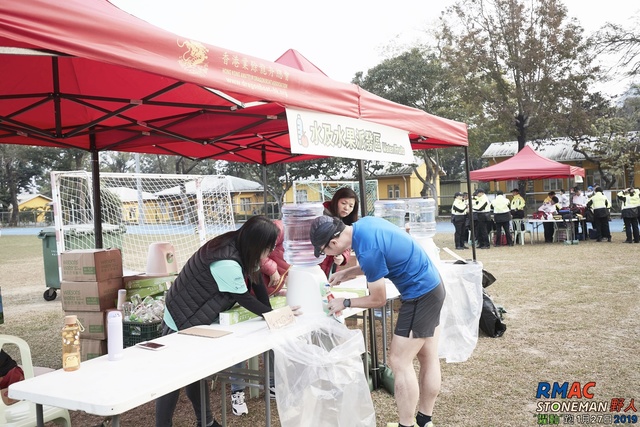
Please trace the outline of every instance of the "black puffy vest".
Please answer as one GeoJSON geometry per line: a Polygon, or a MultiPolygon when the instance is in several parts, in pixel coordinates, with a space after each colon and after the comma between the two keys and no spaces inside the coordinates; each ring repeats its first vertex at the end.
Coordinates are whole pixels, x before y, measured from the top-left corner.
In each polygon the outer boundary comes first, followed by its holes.
{"type": "Polygon", "coordinates": [[[166,296],[166,307],[179,330],[200,325],[208,325],[217,320],[220,312],[228,310],[235,304],[235,300],[228,294],[220,292],[217,284],[210,271],[210,263],[221,260],[233,260],[242,265],[239,253],[234,242],[214,250],[211,240],[202,246],[186,263],[174,281],[166,296]]]}

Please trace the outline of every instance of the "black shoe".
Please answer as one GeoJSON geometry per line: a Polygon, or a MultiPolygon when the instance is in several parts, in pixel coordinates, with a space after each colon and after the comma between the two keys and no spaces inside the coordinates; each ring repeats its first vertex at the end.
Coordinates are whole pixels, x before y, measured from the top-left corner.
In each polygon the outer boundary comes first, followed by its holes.
{"type": "Polygon", "coordinates": [[[640,241],[634,241],[634,243],[640,243],[640,241]]]}
{"type": "Polygon", "coordinates": [[[457,247],[454,249],[459,250],[464,249],[461,247],[457,247]]]}
{"type": "Polygon", "coordinates": [[[629,240],[626,240],[622,242],[625,243],[629,243],[629,244],[633,243],[633,242],[629,240]]]}
{"type": "Polygon", "coordinates": [[[602,239],[596,239],[596,242],[602,242],[602,239]]]}
{"type": "MultiPolygon", "coordinates": [[[[469,249],[469,247],[465,246],[464,246],[460,248],[464,250],[465,249],[469,249]]],[[[638,243],[637,241],[636,243],[638,243]]]]}
{"type": "Polygon", "coordinates": [[[612,242],[612,238],[610,236],[608,239],[607,237],[607,242],[612,242]]]}

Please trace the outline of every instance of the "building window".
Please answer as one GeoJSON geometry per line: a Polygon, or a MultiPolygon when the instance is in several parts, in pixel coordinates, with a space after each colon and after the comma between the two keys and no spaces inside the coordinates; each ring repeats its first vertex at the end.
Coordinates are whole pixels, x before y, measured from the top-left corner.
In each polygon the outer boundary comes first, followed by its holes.
{"type": "Polygon", "coordinates": [[[249,212],[251,209],[251,198],[249,197],[241,197],[240,200],[240,210],[243,212],[249,212]]]}
{"type": "Polygon", "coordinates": [[[543,187],[544,191],[548,192],[551,191],[557,191],[563,188],[564,188],[564,180],[562,179],[544,179],[543,182],[543,187]]]}
{"type": "Polygon", "coordinates": [[[388,199],[396,199],[400,198],[400,188],[398,184],[394,184],[396,185],[387,185],[388,193],[388,199]]]}
{"type": "Polygon", "coordinates": [[[296,190],[296,203],[304,203],[308,202],[308,199],[307,190],[296,190]]]}

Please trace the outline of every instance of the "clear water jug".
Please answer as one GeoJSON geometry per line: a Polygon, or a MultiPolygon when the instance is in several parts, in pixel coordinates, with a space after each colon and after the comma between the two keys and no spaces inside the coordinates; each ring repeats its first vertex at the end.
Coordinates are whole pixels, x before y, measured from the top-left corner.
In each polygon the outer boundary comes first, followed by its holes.
{"type": "Polygon", "coordinates": [[[414,199],[406,199],[406,204],[409,215],[409,221],[408,225],[410,234],[416,238],[432,238],[436,233],[436,201],[432,198],[418,198],[414,199]]]}
{"type": "Polygon", "coordinates": [[[284,258],[290,265],[307,266],[317,265],[324,260],[324,255],[317,258],[314,255],[314,248],[310,241],[309,233],[310,225],[314,218],[323,215],[324,206],[320,203],[305,203],[301,204],[287,204],[282,207],[283,222],[285,235],[284,238],[284,258]]]}
{"type": "Polygon", "coordinates": [[[378,200],[374,202],[374,216],[383,218],[396,225],[402,228],[406,227],[405,226],[406,205],[405,201],[399,200],[378,200]]]}

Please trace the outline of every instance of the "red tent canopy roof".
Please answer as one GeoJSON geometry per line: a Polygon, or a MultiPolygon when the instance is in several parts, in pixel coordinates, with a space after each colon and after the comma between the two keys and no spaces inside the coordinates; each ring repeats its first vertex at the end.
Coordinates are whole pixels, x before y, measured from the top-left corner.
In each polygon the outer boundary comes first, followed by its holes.
{"type": "Polygon", "coordinates": [[[322,74],[320,75],[328,76],[314,64],[301,54],[301,53],[294,49],[289,49],[277,59],[275,61],[276,63],[284,65],[309,73],[322,74]]]}
{"type": "Polygon", "coordinates": [[[316,157],[292,155],[290,149],[285,107],[290,106],[385,124],[409,132],[414,148],[468,145],[465,124],[444,119],[373,96],[354,85],[333,81],[297,52],[291,50],[281,57],[283,63],[269,61],[181,37],[156,27],[119,9],[105,0],[30,0],[27,8],[23,0],[3,0],[0,5],[0,143],[37,145],[98,151],[107,150],[180,155],[192,158],[210,158],[266,164],[307,159],[316,157]],[[21,48],[35,49],[26,53],[21,48]]]}
{"type": "Polygon", "coordinates": [[[542,156],[535,152],[530,146],[526,145],[523,149],[514,156],[504,161],[488,167],[470,172],[470,180],[479,181],[529,180],[559,178],[565,178],[577,175],[584,177],[585,173],[584,169],[576,166],[560,163],[542,156]]]}

